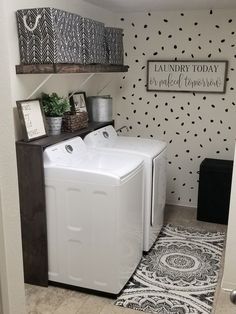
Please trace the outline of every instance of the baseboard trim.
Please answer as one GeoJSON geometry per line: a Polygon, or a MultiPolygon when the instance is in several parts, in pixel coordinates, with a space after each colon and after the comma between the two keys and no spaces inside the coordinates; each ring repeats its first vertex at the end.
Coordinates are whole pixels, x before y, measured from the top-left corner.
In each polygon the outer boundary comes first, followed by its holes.
{"type": "Polygon", "coordinates": [[[166,206],[172,206],[181,207],[190,208],[197,209],[197,207],[195,206],[185,205],[170,203],[166,203],[166,206]]]}
{"type": "Polygon", "coordinates": [[[231,282],[227,281],[224,281],[224,277],[223,276],[221,283],[221,288],[225,291],[231,292],[232,290],[236,290],[236,283],[231,282]]]}

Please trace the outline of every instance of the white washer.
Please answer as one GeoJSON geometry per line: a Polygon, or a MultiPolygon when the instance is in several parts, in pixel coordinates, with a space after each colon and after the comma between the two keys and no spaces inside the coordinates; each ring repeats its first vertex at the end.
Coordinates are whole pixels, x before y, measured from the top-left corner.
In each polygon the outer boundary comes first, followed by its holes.
{"type": "Polygon", "coordinates": [[[44,161],[47,221],[49,272],[49,280],[62,283],[114,294],[118,294],[124,286],[137,266],[141,258],[143,241],[142,236],[143,161],[140,157],[131,155],[127,156],[114,152],[100,152],[96,150],[87,148],[81,138],[77,137],[46,148],[44,152],[44,161]]]}
{"type": "Polygon", "coordinates": [[[145,171],[144,178],[145,185],[144,208],[144,245],[143,250],[148,252],[155,241],[163,224],[165,202],[166,198],[166,151],[167,143],[157,140],[138,138],[134,137],[118,136],[115,130],[112,126],[108,126],[89,133],[84,139],[84,141],[88,146],[100,149],[100,148],[120,152],[132,153],[141,156],[144,161],[144,167],[145,171]]]}

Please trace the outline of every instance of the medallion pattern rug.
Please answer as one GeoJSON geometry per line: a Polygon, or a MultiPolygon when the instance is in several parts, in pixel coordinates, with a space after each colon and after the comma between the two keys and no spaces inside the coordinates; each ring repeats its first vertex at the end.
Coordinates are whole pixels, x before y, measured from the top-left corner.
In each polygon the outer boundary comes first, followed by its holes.
{"type": "Polygon", "coordinates": [[[134,274],[123,290],[121,295],[115,300],[115,305],[142,311],[149,313],[168,314],[200,314],[211,313],[221,260],[224,242],[225,233],[217,232],[198,231],[195,229],[166,225],[162,230],[155,244],[148,254],[144,256],[134,274]]]}

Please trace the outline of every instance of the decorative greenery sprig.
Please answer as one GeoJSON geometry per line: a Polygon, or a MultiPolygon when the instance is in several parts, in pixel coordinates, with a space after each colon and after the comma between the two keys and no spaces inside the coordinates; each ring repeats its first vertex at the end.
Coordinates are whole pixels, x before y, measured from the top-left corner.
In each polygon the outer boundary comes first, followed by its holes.
{"type": "Polygon", "coordinates": [[[70,111],[70,107],[69,100],[66,98],[58,96],[57,93],[53,93],[49,94],[43,93],[42,96],[42,103],[44,112],[47,117],[62,117],[65,112],[70,111]]]}

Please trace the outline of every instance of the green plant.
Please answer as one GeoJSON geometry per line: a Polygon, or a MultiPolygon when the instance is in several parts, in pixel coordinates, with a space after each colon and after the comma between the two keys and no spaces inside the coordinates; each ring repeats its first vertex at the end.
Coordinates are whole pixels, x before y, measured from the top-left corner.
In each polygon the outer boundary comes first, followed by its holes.
{"type": "Polygon", "coordinates": [[[42,103],[44,112],[47,117],[62,117],[65,112],[70,111],[70,107],[69,100],[63,97],[58,96],[57,93],[53,93],[49,94],[43,93],[42,96],[42,103]]]}

